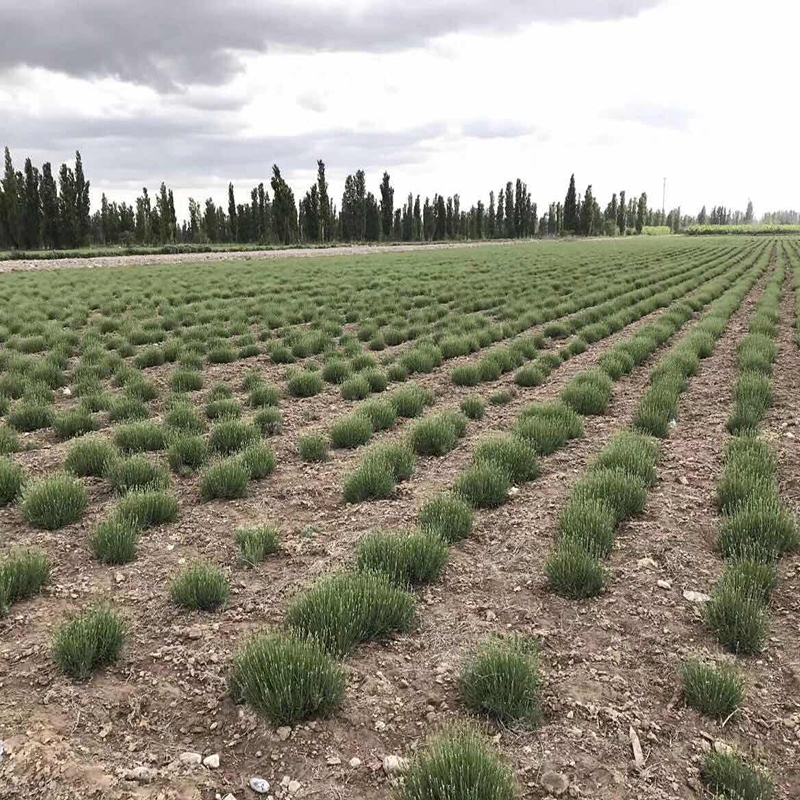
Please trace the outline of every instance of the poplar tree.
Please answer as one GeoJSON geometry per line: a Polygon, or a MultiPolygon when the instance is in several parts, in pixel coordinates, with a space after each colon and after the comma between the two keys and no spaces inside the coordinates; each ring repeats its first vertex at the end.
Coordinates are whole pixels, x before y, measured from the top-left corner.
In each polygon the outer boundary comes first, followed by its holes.
{"type": "Polygon", "coordinates": [[[228,213],[230,233],[230,241],[237,241],[237,215],[233,183],[229,183],[228,192],[228,213]]]}
{"type": "Polygon", "coordinates": [[[622,190],[619,197],[619,205],[617,215],[617,223],[620,235],[624,236],[627,228],[626,221],[626,192],[622,190]]]}
{"type": "Polygon", "coordinates": [[[495,196],[493,191],[490,191],[489,198],[490,198],[487,221],[487,238],[491,239],[495,237],[496,223],[495,196]]]}
{"type": "Polygon", "coordinates": [[[89,239],[90,223],[90,182],[85,180],[83,171],[81,155],[79,151],[76,151],[75,174],[75,216],[77,228],[77,237],[79,246],[83,246],[88,243],[89,239]]]}
{"type": "Polygon", "coordinates": [[[511,180],[506,184],[505,195],[505,237],[511,239],[516,236],[515,221],[515,209],[513,189],[511,180]]]}
{"type": "Polygon", "coordinates": [[[579,226],[577,199],[574,173],[571,177],[563,208],[563,230],[568,233],[575,233],[579,226]]]}
{"type": "Polygon", "coordinates": [[[45,248],[55,249],[60,246],[58,211],[58,194],[56,184],[52,174],[51,164],[47,162],[42,165],[42,174],[40,192],[42,207],[42,240],[45,248]]]}
{"type": "Polygon", "coordinates": [[[390,184],[390,177],[387,171],[384,171],[380,187],[380,213],[383,236],[387,239],[391,237],[394,218],[394,204],[393,200],[394,194],[394,190],[390,184]]]}
{"type": "Polygon", "coordinates": [[[283,178],[277,165],[273,165],[273,175],[271,179],[271,187],[273,192],[272,205],[272,218],[274,233],[280,243],[289,244],[297,239],[298,231],[297,209],[293,192],[283,178]]]}
{"type": "Polygon", "coordinates": [[[22,212],[20,206],[20,196],[17,175],[14,170],[9,148],[5,146],[5,163],[4,176],[2,182],[2,207],[0,207],[0,220],[5,232],[5,237],[12,248],[20,248],[22,238],[22,212]]]}
{"type": "Polygon", "coordinates": [[[498,193],[496,217],[496,234],[497,238],[502,238],[504,233],[504,192],[502,186],[498,193]]]}
{"type": "Polygon", "coordinates": [[[316,162],[318,167],[317,178],[317,190],[319,198],[320,216],[320,220],[319,241],[325,242],[333,238],[334,232],[332,213],[325,172],[325,164],[321,159],[316,162]]]}
{"type": "Polygon", "coordinates": [[[636,231],[640,235],[645,224],[645,220],[647,212],[647,195],[643,192],[640,196],[638,204],[636,219],[636,231]]]}
{"type": "Polygon", "coordinates": [[[40,241],[41,215],[41,205],[39,189],[39,174],[37,169],[32,166],[31,159],[27,157],[24,168],[24,197],[22,227],[23,246],[28,249],[35,249],[39,247],[40,241]]]}

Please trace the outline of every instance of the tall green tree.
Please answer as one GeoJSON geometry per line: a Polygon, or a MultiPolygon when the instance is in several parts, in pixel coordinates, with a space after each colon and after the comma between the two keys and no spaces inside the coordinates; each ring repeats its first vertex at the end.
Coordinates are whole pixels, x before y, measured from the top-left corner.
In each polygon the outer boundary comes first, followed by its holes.
{"type": "Polygon", "coordinates": [[[22,244],[22,213],[20,191],[17,178],[17,174],[14,170],[9,148],[5,146],[5,161],[4,176],[2,182],[2,207],[0,207],[0,224],[4,231],[4,237],[12,248],[19,248],[22,244]]]}
{"type": "Polygon", "coordinates": [[[495,237],[496,229],[496,219],[495,196],[493,191],[490,191],[489,198],[489,203],[487,221],[487,238],[491,239],[495,237]]]}
{"type": "Polygon", "coordinates": [[[380,187],[380,213],[383,236],[387,239],[391,237],[394,214],[394,190],[390,183],[390,177],[387,171],[384,171],[380,187]]]}
{"type": "Polygon", "coordinates": [[[293,192],[283,178],[277,165],[273,165],[273,175],[271,179],[271,187],[273,192],[272,207],[272,216],[274,232],[279,242],[283,244],[289,244],[297,240],[298,232],[297,210],[293,192]]]}
{"type": "Polygon", "coordinates": [[[589,185],[586,190],[584,197],[581,211],[580,228],[581,233],[586,236],[590,236],[595,233],[594,220],[595,203],[591,185],[589,185]]]}
{"type": "Polygon", "coordinates": [[[76,203],[75,215],[77,227],[77,234],[79,246],[85,246],[89,241],[90,219],[90,182],[85,180],[80,152],[76,150],[75,171],[75,205],[76,203]]]}
{"type": "Polygon", "coordinates": [[[42,174],[40,192],[42,207],[42,240],[45,248],[54,249],[60,246],[58,203],[58,193],[56,184],[52,174],[51,164],[47,162],[42,165],[42,174]]]}
{"type": "Polygon", "coordinates": [[[229,182],[228,193],[228,215],[230,234],[230,241],[237,241],[237,210],[233,184],[229,182]]]}
{"type": "Polygon", "coordinates": [[[573,234],[577,232],[579,226],[577,197],[575,183],[575,177],[572,173],[563,208],[563,228],[564,232],[573,234]]]}
{"type": "Polygon", "coordinates": [[[513,239],[517,234],[515,226],[516,211],[514,202],[514,198],[512,182],[510,181],[506,183],[505,196],[505,234],[506,238],[513,239]]]}
{"type": "Polygon", "coordinates": [[[505,203],[505,197],[503,188],[501,187],[498,193],[496,216],[496,234],[497,238],[503,238],[505,231],[505,217],[504,213],[505,203]]]}
{"type": "Polygon", "coordinates": [[[648,209],[647,208],[647,196],[644,192],[639,196],[636,219],[636,230],[638,234],[641,234],[643,228],[646,223],[645,222],[648,209]]]}
{"type": "Polygon", "coordinates": [[[617,215],[617,223],[620,235],[624,236],[627,228],[626,209],[626,193],[623,189],[620,193],[619,205],[617,215]]]}
{"type": "Polygon", "coordinates": [[[30,158],[26,158],[24,169],[24,198],[22,228],[22,245],[27,249],[36,249],[40,246],[41,214],[41,205],[39,185],[40,181],[38,169],[34,168],[30,158]]]}
{"type": "Polygon", "coordinates": [[[318,167],[317,176],[317,191],[319,199],[319,206],[320,228],[318,236],[319,241],[325,242],[333,238],[334,231],[331,206],[325,172],[325,164],[321,159],[316,162],[318,167]]]}

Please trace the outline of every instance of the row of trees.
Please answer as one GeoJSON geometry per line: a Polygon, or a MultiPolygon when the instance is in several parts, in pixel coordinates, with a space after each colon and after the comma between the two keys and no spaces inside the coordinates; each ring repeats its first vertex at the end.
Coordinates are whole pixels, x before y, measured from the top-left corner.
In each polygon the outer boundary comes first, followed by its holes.
{"type": "MultiPolygon", "coordinates": [[[[564,201],[553,202],[541,216],[524,181],[518,178],[489,193],[488,207],[480,200],[465,209],[459,195],[426,197],[410,194],[397,206],[389,172],[384,172],[376,194],[368,190],[366,174],[362,169],[346,177],[339,210],[330,197],[324,162],[317,161],[317,178],[298,203],[276,164],[267,188],[263,182],[250,189],[249,202],[237,203],[233,183],[228,186],[227,208],[208,197],[203,204],[189,197],[187,218],[179,224],[172,191],[163,183],[153,199],[144,187],[135,204],[117,203],[102,196],[99,210],[92,214],[80,152],[76,152],[74,168],[61,164],[56,182],[49,162],[42,165],[41,173],[27,157],[22,173],[14,170],[10,153],[6,147],[4,172],[0,187],[0,249],[73,248],[94,244],[259,243],[263,244],[400,241],[519,238],[538,236],[608,236],[640,233],[647,226],[666,226],[675,233],[693,224],[729,225],[753,222],[753,205],[749,202],[745,213],[714,205],[709,215],[704,205],[697,217],[682,215],[680,207],[668,211],[649,208],[646,193],[629,197],[625,191],[615,193],[603,210],[590,185],[579,195],[572,174],[564,201]]],[[[764,222],[797,222],[797,212],[784,211],[764,216],[764,222]]]]}

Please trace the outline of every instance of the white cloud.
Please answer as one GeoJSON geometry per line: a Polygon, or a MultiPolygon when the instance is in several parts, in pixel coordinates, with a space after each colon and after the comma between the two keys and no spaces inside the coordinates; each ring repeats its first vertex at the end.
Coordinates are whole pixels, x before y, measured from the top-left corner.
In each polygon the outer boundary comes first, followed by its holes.
{"type": "MultiPolygon", "coordinates": [[[[145,183],[152,189],[166,179],[182,209],[188,196],[223,198],[230,179],[243,199],[257,181],[267,181],[275,160],[300,196],[314,176],[317,157],[326,160],[333,193],[339,195],[346,172],[366,168],[370,190],[376,191],[384,167],[390,171],[397,196],[459,193],[466,207],[517,176],[526,181],[540,207],[563,197],[570,173],[575,172],[580,192],[590,183],[603,205],[614,191],[645,192],[659,204],[663,176],[668,178],[667,203],[695,212],[704,203],[743,207],[751,196],[757,211],[800,204],[791,175],[798,128],[791,91],[796,73],[794,39],[800,26],[800,8],[787,0],[762,0],[758,7],[745,0],[670,0],[641,4],[572,2],[559,25],[545,12],[561,4],[501,2],[495,20],[483,4],[471,3],[463,20],[453,13],[454,3],[411,3],[396,24],[396,47],[382,28],[376,35],[376,3],[365,0],[343,13],[340,29],[318,31],[319,51],[300,13],[286,16],[271,37],[284,43],[279,49],[241,48],[218,86],[203,85],[204,68],[195,81],[170,90],[157,79],[149,85],[93,76],[77,63],[71,76],[51,71],[46,57],[28,59],[45,66],[12,68],[0,82],[0,106],[15,112],[0,119],[0,143],[10,144],[18,169],[26,155],[60,163],[80,148],[96,200],[100,192],[131,201],[145,183]]],[[[216,40],[204,27],[181,71],[240,32],[222,27],[216,40]]],[[[107,20],[115,19],[115,4],[105,0],[107,20]]],[[[43,24],[55,25],[57,18],[42,15],[43,24]]]]}

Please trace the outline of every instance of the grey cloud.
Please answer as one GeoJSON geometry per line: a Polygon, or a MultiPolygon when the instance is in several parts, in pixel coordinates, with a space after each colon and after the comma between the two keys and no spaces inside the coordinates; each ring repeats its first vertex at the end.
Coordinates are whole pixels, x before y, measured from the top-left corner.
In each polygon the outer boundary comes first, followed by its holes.
{"type": "Polygon", "coordinates": [[[538,130],[518,121],[508,120],[476,119],[463,123],[462,130],[465,136],[482,139],[497,138],[505,138],[509,139],[532,135],[540,135],[538,130]]]}
{"type": "Polygon", "coordinates": [[[346,4],[308,0],[268,0],[259,4],[226,3],[215,0],[83,0],[79,4],[50,0],[4,0],[0,7],[0,28],[3,32],[3,45],[0,49],[0,70],[26,64],[85,78],[109,76],[154,87],[163,92],[174,91],[178,86],[226,83],[240,68],[239,54],[265,52],[274,47],[318,51],[391,52],[421,46],[440,36],[460,32],[508,33],[535,22],[601,21],[630,17],[660,4],[664,0],[496,0],[492,4],[482,0],[409,0],[401,5],[372,0],[353,10],[346,4]]]}
{"type": "Polygon", "coordinates": [[[607,115],[610,119],[617,121],[638,123],[653,127],[678,131],[687,131],[694,115],[689,109],[646,103],[628,103],[626,106],[610,110],[607,115]]]}
{"type": "Polygon", "coordinates": [[[307,92],[298,96],[297,101],[299,106],[304,109],[318,113],[321,113],[327,110],[327,105],[320,96],[320,95],[315,92],[307,92]]]}
{"type": "Polygon", "coordinates": [[[29,154],[38,162],[49,160],[57,164],[72,157],[75,149],[80,149],[84,164],[93,186],[113,191],[114,187],[156,185],[162,180],[177,188],[231,181],[269,180],[272,163],[277,163],[285,174],[316,169],[316,160],[322,158],[333,170],[348,172],[361,168],[370,171],[423,161],[446,135],[446,125],[438,122],[402,131],[353,131],[341,129],[304,132],[296,136],[268,136],[242,137],[230,132],[230,127],[203,119],[172,120],[39,118],[28,117],[16,121],[9,144],[15,163],[20,163],[29,154]]]}

